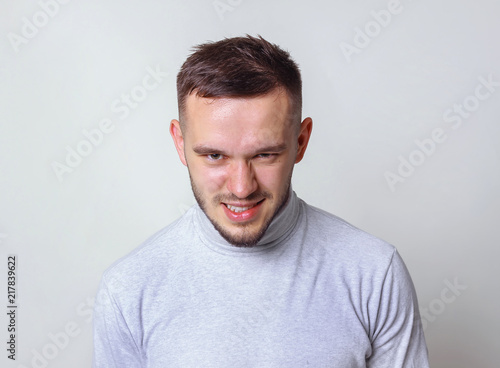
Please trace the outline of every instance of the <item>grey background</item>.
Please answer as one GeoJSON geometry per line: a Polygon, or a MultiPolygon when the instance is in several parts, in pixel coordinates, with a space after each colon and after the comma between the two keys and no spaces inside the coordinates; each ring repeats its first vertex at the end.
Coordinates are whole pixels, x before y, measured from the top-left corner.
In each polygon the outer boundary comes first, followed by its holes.
{"type": "MultiPolygon", "coordinates": [[[[193,44],[238,35],[259,34],[289,50],[302,69],[304,84],[304,115],[314,118],[313,135],[305,159],[296,167],[293,188],[304,199],[339,216],[397,246],[411,272],[425,316],[424,326],[433,367],[496,367],[500,324],[498,287],[499,199],[500,87],[480,88],[482,100],[474,97],[481,78],[500,82],[499,1],[431,0],[371,1],[264,1],[260,0],[182,1],[26,1],[1,0],[0,11],[0,290],[6,290],[8,253],[18,256],[18,359],[11,363],[2,347],[1,367],[89,367],[92,353],[91,306],[102,271],[157,230],[170,223],[194,203],[185,167],[180,165],[168,132],[169,121],[177,115],[174,77],[193,44]],[[58,177],[52,165],[66,165],[67,147],[88,149],[82,129],[93,131],[103,119],[109,119],[113,127],[79,164],[58,177]],[[391,188],[385,173],[398,174],[401,157],[419,164],[391,188]],[[437,127],[447,138],[420,155],[415,140],[428,142],[437,127]],[[150,67],[165,73],[150,91],[141,87],[150,67]],[[453,105],[465,102],[471,110],[458,127],[453,105]],[[140,101],[126,112],[122,96],[134,92],[140,101]],[[376,15],[389,8],[396,11],[376,25],[376,15]],[[359,48],[350,56],[343,50],[357,40],[359,48]],[[362,46],[359,31],[373,35],[362,46]]],[[[0,335],[7,337],[6,292],[0,294],[0,335]]]]}

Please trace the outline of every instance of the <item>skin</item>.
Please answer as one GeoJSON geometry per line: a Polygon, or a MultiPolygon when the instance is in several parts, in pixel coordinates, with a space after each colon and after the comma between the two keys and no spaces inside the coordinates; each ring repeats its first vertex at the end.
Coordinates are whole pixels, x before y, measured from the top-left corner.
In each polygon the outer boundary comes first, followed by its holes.
{"type": "Polygon", "coordinates": [[[294,165],[302,160],[312,131],[312,118],[305,118],[298,128],[290,118],[290,103],[287,94],[277,89],[263,96],[230,98],[204,98],[191,94],[187,99],[182,130],[179,120],[171,120],[170,131],[181,162],[188,167],[194,195],[200,206],[220,234],[230,243],[236,246],[254,246],[261,239],[272,220],[287,202],[294,165]]]}

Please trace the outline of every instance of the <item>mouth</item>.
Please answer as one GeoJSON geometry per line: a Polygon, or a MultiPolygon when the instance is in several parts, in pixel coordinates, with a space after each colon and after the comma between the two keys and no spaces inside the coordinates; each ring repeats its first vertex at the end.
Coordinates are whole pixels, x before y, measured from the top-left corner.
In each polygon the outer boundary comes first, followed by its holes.
{"type": "Polygon", "coordinates": [[[231,205],[227,203],[223,203],[227,208],[233,212],[238,213],[243,212],[252,208],[262,203],[263,199],[262,200],[253,204],[245,206],[241,206],[231,205]]]}
{"type": "Polygon", "coordinates": [[[225,204],[226,207],[233,212],[238,213],[240,213],[249,210],[249,209],[254,207],[255,205],[243,207],[233,206],[234,205],[225,204]]]}
{"type": "Polygon", "coordinates": [[[222,203],[226,214],[230,220],[238,222],[251,220],[256,217],[262,203],[265,199],[260,200],[260,201],[253,204],[239,205],[234,204],[222,203]]]}

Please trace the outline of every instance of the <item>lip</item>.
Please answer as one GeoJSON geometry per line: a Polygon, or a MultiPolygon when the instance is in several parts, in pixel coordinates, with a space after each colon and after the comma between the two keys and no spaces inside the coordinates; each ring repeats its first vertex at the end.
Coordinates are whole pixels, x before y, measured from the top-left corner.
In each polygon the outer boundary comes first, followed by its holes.
{"type": "Polygon", "coordinates": [[[254,220],[258,215],[262,206],[264,199],[254,204],[230,203],[222,203],[221,205],[227,218],[232,222],[240,223],[254,220]],[[242,207],[252,207],[242,212],[234,212],[229,209],[226,204],[231,206],[242,207]]]}

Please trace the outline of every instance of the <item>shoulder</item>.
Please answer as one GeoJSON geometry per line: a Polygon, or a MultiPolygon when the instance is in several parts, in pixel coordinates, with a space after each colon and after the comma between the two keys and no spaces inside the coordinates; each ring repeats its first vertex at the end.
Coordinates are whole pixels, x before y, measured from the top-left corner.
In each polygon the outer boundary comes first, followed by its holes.
{"type": "Polygon", "coordinates": [[[107,285],[112,288],[123,287],[127,288],[135,284],[142,283],[148,280],[151,281],[157,273],[159,269],[164,269],[175,259],[185,243],[189,242],[192,235],[191,227],[194,208],[191,208],[182,216],[150,237],[129,253],[116,261],[104,271],[102,278],[107,285]],[[126,285],[122,280],[127,280],[126,285]]]}
{"type": "Polygon", "coordinates": [[[377,237],[351,224],[343,219],[328,212],[308,204],[302,201],[305,225],[305,235],[309,240],[307,243],[312,245],[316,251],[322,251],[325,257],[335,264],[347,269],[363,269],[368,271],[385,273],[394,260],[399,261],[396,248],[384,240],[377,237]]]}
{"type": "Polygon", "coordinates": [[[310,205],[302,201],[302,205],[305,210],[308,231],[316,236],[319,240],[323,240],[334,243],[340,246],[348,246],[358,248],[363,248],[368,251],[372,248],[377,251],[382,251],[391,253],[395,250],[394,246],[379,238],[355,226],[343,219],[326,211],[310,205]]]}
{"type": "MultiPolygon", "coordinates": [[[[307,204],[303,202],[305,210],[306,231],[304,235],[308,255],[316,260],[320,260],[335,284],[345,286],[352,298],[352,290],[357,291],[358,296],[367,298],[371,295],[378,295],[380,300],[385,283],[396,285],[392,289],[408,296],[410,301],[414,292],[410,276],[403,260],[400,256],[395,246],[369,233],[358,228],[344,220],[330,213],[307,204]]],[[[388,288],[385,292],[389,292],[392,288],[388,288]]]]}

